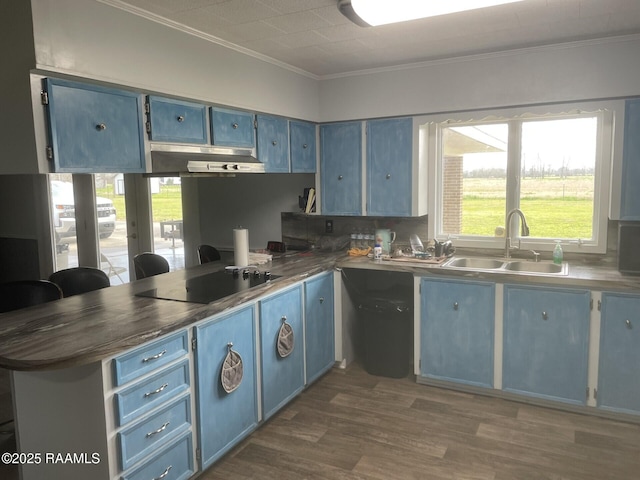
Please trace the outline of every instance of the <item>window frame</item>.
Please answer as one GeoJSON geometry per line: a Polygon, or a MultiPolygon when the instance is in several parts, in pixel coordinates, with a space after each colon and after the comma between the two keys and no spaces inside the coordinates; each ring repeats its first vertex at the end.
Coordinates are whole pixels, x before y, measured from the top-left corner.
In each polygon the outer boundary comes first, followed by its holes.
{"type": "MultiPolygon", "coordinates": [[[[504,249],[505,237],[496,237],[444,234],[440,232],[442,223],[442,150],[441,133],[443,127],[469,125],[485,123],[509,123],[507,182],[505,214],[519,205],[521,138],[522,121],[544,120],[598,116],[594,181],[593,239],[589,240],[581,239],[562,239],[563,251],[569,252],[606,254],[608,218],[611,201],[611,169],[613,162],[614,124],[621,108],[618,101],[567,103],[542,106],[519,107],[440,114],[425,116],[418,118],[420,144],[419,149],[421,158],[428,166],[428,236],[439,240],[452,239],[457,247],[483,249],[504,249]]],[[[512,230],[512,243],[524,250],[552,252],[556,238],[542,238],[520,237],[517,225],[512,230]]]]}

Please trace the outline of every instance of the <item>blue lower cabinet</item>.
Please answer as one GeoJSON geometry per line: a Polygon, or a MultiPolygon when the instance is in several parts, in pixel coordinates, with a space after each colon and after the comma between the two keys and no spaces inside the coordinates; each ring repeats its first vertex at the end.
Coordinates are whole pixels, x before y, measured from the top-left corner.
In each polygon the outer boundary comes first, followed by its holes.
{"type": "Polygon", "coordinates": [[[586,403],[587,387],[589,325],[590,317],[590,292],[585,290],[505,285],[504,292],[504,340],[503,363],[503,390],[551,400],[582,405],[586,403]]]}
{"type": "Polygon", "coordinates": [[[198,426],[201,454],[201,468],[207,468],[234,445],[257,427],[258,421],[258,407],[256,375],[254,305],[230,314],[215,317],[208,322],[195,328],[196,348],[196,386],[197,390],[198,426]]]}
{"type": "Polygon", "coordinates": [[[305,282],[305,324],[306,384],[311,383],[333,366],[335,359],[334,348],[334,320],[333,271],[311,279],[305,282]]]}
{"type": "Polygon", "coordinates": [[[421,279],[420,359],[420,374],[425,377],[486,387],[493,387],[493,381],[495,298],[495,287],[494,283],[460,281],[456,280],[435,280],[421,279]]]}
{"type": "Polygon", "coordinates": [[[193,461],[193,445],[191,431],[182,435],[166,446],[160,449],[156,450],[154,457],[140,466],[121,476],[121,480],[148,480],[152,479],[173,480],[188,480],[195,472],[193,461]]]}
{"type": "Polygon", "coordinates": [[[262,372],[262,390],[263,416],[266,420],[300,392],[304,385],[304,342],[302,312],[302,296],[301,287],[299,286],[270,297],[260,302],[260,329],[262,372]]]}
{"type": "Polygon", "coordinates": [[[597,401],[598,407],[608,410],[636,414],[640,413],[640,296],[624,294],[603,293],[602,298],[602,309],[597,401]]]}

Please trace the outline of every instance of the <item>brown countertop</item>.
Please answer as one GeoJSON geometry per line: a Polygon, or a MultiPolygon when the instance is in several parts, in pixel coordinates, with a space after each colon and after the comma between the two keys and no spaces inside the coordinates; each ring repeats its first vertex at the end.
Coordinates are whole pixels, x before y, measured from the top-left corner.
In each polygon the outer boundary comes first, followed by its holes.
{"type": "Polygon", "coordinates": [[[217,262],[198,266],[88,293],[0,315],[0,367],[16,370],[41,370],[61,368],[99,361],[168,333],[181,329],[233,307],[286,287],[308,277],[334,268],[336,260],[344,254],[313,253],[296,254],[277,259],[262,268],[282,277],[240,293],[234,294],[206,305],[140,297],[134,295],[149,289],[174,285],[195,277],[223,269],[224,265],[217,262]]]}

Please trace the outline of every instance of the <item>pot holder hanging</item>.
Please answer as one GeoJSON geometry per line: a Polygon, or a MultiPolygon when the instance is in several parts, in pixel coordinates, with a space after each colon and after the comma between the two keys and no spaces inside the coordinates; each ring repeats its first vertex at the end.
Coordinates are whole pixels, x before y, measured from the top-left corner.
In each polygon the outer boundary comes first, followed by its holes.
{"type": "Polygon", "coordinates": [[[288,356],[293,352],[294,346],[294,334],[292,326],[286,322],[286,316],[282,316],[282,324],[278,332],[276,348],[277,348],[277,352],[280,358],[284,358],[288,356]]]}
{"type": "Polygon", "coordinates": [[[233,343],[227,343],[228,352],[223,363],[221,373],[221,384],[226,393],[230,393],[237,389],[240,385],[243,378],[243,362],[240,354],[233,350],[232,351],[233,343]]]}

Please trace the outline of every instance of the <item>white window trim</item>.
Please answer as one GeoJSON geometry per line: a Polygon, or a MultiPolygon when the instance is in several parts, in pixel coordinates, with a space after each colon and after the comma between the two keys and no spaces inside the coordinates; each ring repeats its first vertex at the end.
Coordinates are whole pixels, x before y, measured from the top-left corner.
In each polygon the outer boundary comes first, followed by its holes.
{"type": "MultiPolygon", "coordinates": [[[[606,254],[608,215],[610,209],[611,173],[613,163],[614,120],[623,108],[623,103],[619,101],[599,101],[555,105],[509,108],[482,111],[447,113],[418,117],[416,122],[419,126],[420,138],[419,154],[420,160],[426,162],[428,170],[428,238],[444,239],[443,235],[438,235],[437,230],[442,223],[440,203],[442,185],[440,179],[442,174],[438,170],[441,147],[439,140],[439,126],[446,122],[479,121],[505,122],[515,118],[543,118],[548,115],[559,115],[592,113],[599,116],[594,193],[593,241],[563,241],[563,251],[569,252],[606,254]]],[[[505,237],[480,237],[466,236],[458,238],[450,236],[458,247],[484,249],[504,249],[505,237]]],[[[524,250],[552,252],[556,239],[519,237],[519,229],[516,235],[512,235],[513,243],[524,250]]],[[[519,149],[513,149],[508,155],[519,154],[519,149]]],[[[615,152],[617,157],[621,157],[621,152],[615,152]]],[[[507,199],[508,205],[514,200],[507,199]]]]}

